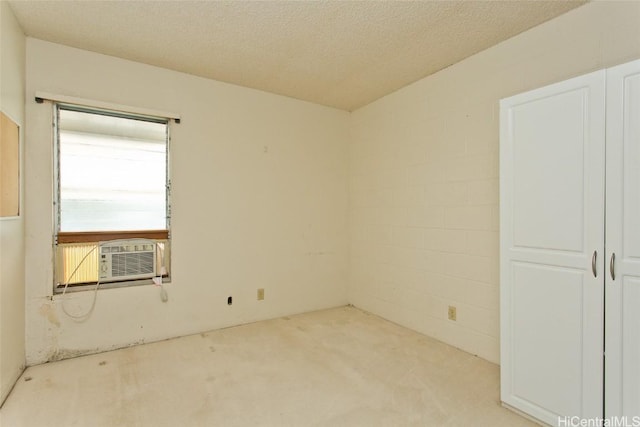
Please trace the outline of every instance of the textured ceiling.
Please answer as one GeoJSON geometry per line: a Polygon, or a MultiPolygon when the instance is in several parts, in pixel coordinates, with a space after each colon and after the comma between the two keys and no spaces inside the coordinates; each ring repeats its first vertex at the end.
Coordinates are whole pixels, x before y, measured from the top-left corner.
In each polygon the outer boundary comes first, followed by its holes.
{"type": "Polygon", "coordinates": [[[14,1],[9,2],[26,34],[32,37],[301,99],[350,111],[580,5],[582,1],[158,1],[14,1]]]}

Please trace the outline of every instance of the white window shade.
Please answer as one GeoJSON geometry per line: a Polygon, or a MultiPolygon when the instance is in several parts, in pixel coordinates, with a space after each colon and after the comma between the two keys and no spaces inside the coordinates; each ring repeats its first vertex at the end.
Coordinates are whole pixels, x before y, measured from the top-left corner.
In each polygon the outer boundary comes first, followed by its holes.
{"type": "Polygon", "coordinates": [[[120,117],[73,110],[60,107],[58,120],[59,154],[59,232],[143,230],[167,229],[167,122],[141,120],[136,118],[120,117]]]}

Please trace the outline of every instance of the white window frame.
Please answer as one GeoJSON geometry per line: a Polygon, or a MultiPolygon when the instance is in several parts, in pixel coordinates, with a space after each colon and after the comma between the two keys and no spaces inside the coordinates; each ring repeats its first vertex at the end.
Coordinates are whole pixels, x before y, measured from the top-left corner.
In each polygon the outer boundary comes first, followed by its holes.
{"type": "MultiPolygon", "coordinates": [[[[54,294],[62,293],[65,289],[65,283],[60,283],[61,274],[58,270],[61,265],[58,259],[60,255],[59,247],[65,243],[59,243],[61,211],[60,199],[61,195],[60,180],[60,152],[59,113],[61,109],[92,114],[96,114],[157,123],[164,123],[166,127],[166,179],[165,185],[166,217],[166,239],[151,239],[164,243],[164,258],[162,264],[165,268],[166,274],[162,276],[162,283],[168,283],[171,279],[171,199],[170,148],[171,144],[170,125],[172,120],[179,124],[180,120],[176,115],[159,116],[125,111],[101,106],[92,106],[99,103],[91,103],[92,105],[82,105],[72,102],[62,102],[49,98],[53,103],[53,140],[54,201],[53,205],[54,227],[53,232],[54,259],[53,290],[54,294]]],[[[114,282],[100,282],[100,289],[154,284],[153,279],[139,279],[114,282]]],[[[65,292],[70,292],[95,289],[98,282],[77,284],[69,284],[65,292]]],[[[97,232],[94,234],[122,234],[127,232],[107,231],[105,232],[97,232]]],[[[92,240],[87,245],[95,245],[97,254],[98,241],[92,240]]],[[[145,230],[134,230],[141,232],[137,234],[144,234],[145,230]]],[[[41,102],[42,98],[36,98],[36,101],[41,102]]],[[[110,104],[102,104],[110,107],[110,104]]]]}

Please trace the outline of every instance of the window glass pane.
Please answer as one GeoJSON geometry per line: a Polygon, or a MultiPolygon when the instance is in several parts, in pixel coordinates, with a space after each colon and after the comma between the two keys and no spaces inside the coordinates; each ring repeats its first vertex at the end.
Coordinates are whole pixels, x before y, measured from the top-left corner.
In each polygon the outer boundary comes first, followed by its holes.
{"type": "Polygon", "coordinates": [[[166,229],[166,159],[167,153],[166,124],[67,110],[60,108],[58,128],[59,136],[60,212],[60,231],[105,231],[166,229]]]}

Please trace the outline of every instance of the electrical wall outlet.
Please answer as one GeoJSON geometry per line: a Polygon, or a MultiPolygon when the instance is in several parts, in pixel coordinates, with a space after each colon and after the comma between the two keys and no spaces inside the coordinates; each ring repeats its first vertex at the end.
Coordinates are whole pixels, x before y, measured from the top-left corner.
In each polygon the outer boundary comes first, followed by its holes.
{"type": "Polygon", "coordinates": [[[258,290],[257,288],[257,300],[264,300],[264,290],[263,288],[259,288],[258,290]]]}
{"type": "Polygon", "coordinates": [[[448,309],[448,319],[454,321],[458,320],[457,319],[457,310],[455,306],[449,306],[448,309]]]}

